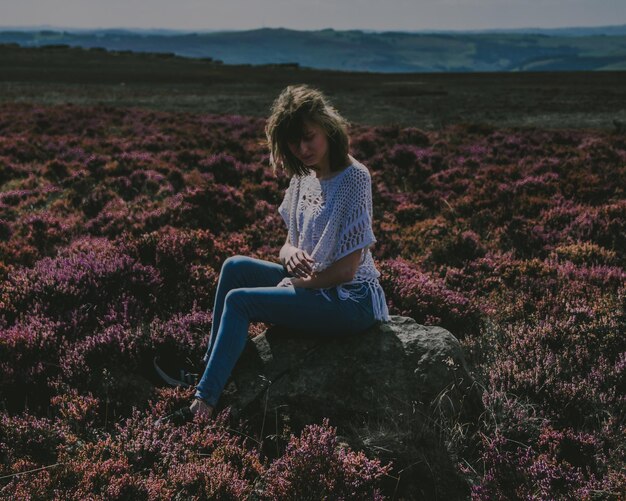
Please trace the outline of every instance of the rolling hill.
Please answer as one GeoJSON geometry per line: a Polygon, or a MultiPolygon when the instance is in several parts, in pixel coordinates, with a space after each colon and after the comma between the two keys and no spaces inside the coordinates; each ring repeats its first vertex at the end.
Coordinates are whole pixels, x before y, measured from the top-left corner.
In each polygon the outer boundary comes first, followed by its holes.
{"type": "Polygon", "coordinates": [[[495,30],[482,32],[369,32],[358,30],[339,31],[331,29],[312,31],[301,31],[279,28],[266,28],[244,31],[231,31],[192,33],[178,32],[115,30],[0,30],[0,43],[16,43],[24,47],[38,47],[48,45],[63,45],[140,52],[164,52],[192,58],[209,58],[229,64],[277,64],[294,63],[306,68],[393,73],[556,71],[571,71],[626,70],[626,26],[601,28],[575,28],[552,30],[495,30]]]}

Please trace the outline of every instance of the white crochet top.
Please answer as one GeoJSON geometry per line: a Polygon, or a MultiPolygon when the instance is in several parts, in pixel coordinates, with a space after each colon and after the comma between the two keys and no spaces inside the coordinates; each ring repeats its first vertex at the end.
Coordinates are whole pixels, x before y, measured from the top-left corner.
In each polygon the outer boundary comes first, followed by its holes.
{"type": "MultiPolygon", "coordinates": [[[[371,178],[369,171],[365,166],[350,156],[352,164],[330,178],[318,179],[313,172],[303,176],[293,175],[278,210],[287,225],[289,242],[294,246],[307,252],[315,262],[312,271],[321,271],[339,259],[358,249],[362,249],[361,259],[353,280],[336,286],[338,297],[343,300],[349,299],[354,300],[365,297],[366,293],[363,288],[367,286],[371,292],[374,313],[377,320],[384,322],[389,322],[389,315],[384,292],[378,280],[380,273],[376,268],[369,248],[376,242],[372,227],[372,201],[371,178]]],[[[317,290],[330,302],[327,292],[331,288],[317,290]]]]}

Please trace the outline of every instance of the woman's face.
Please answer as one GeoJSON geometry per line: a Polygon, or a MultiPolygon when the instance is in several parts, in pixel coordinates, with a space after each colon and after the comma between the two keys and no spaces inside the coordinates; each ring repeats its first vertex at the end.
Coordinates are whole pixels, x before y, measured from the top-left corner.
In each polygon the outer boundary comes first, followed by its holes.
{"type": "Polygon", "coordinates": [[[302,137],[299,142],[289,142],[288,145],[291,153],[307,167],[313,168],[315,170],[320,170],[325,171],[329,169],[329,150],[328,139],[325,130],[319,125],[310,121],[304,121],[302,137]]]}

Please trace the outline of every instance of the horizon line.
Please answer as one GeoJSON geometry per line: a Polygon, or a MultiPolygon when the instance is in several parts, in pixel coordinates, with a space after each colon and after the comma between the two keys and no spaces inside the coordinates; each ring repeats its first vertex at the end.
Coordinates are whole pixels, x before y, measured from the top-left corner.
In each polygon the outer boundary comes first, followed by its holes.
{"type": "Polygon", "coordinates": [[[447,29],[443,28],[433,29],[424,28],[415,30],[356,28],[337,29],[330,27],[311,29],[300,29],[281,26],[276,27],[264,26],[253,28],[237,28],[207,29],[160,28],[156,27],[148,28],[126,27],[74,27],[50,25],[24,25],[0,26],[0,31],[16,30],[21,31],[46,30],[54,31],[58,30],[67,31],[140,31],[153,31],[185,33],[191,34],[196,33],[241,32],[268,29],[308,32],[323,31],[357,31],[375,33],[412,33],[457,32],[461,33],[465,32],[508,31],[541,30],[558,30],[614,28],[626,28],[626,23],[622,24],[584,26],[578,25],[554,27],[546,27],[532,26],[513,28],[494,27],[490,28],[447,29]]]}

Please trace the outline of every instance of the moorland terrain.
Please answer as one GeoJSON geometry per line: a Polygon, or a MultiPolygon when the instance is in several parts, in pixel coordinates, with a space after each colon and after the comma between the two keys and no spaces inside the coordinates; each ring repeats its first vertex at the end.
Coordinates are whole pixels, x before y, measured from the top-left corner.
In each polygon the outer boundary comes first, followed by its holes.
{"type": "MultiPolygon", "coordinates": [[[[62,48],[34,49],[0,47],[0,469],[0,496],[9,499],[285,499],[550,499],[623,500],[626,477],[624,393],[626,368],[626,147],[623,73],[384,75],[317,71],[291,67],[234,67],[178,57],[62,48]],[[460,340],[486,408],[476,423],[430,418],[427,423],[437,443],[423,446],[423,422],[408,411],[401,421],[410,452],[406,457],[367,457],[341,443],[340,434],[327,420],[299,430],[269,428],[279,410],[268,409],[267,427],[232,422],[225,408],[215,421],[157,426],[154,420],[189,401],[193,389],[167,388],[154,372],[154,356],[174,366],[200,359],[206,348],[217,280],[224,260],[237,253],[275,261],[287,231],[277,210],[289,181],[286,174],[270,169],[262,126],[271,101],[285,84],[303,82],[320,86],[352,121],[351,150],[371,171],[376,244],[372,249],[391,313],[446,328],[460,340]],[[443,453],[455,466],[454,481],[427,452],[443,453]],[[410,490],[402,479],[412,478],[418,488],[410,490]]],[[[249,335],[259,335],[265,325],[252,322],[249,335]]]]}
{"type": "Polygon", "coordinates": [[[457,123],[483,123],[499,127],[590,128],[610,130],[616,127],[615,122],[626,123],[626,71],[598,72],[562,72],[387,74],[317,70],[284,65],[223,65],[210,61],[157,54],[92,50],[65,47],[31,48],[3,45],[0,50],[0,102],[33,102],[46,105],[65,103],[149,108],[154,110],[233,114],[266,117],[272,101],[285,85],[305,82],[323,89],[338,108],[353,122],[366,125],[391,125],[412,126],[430,130],[457,123]]]}

